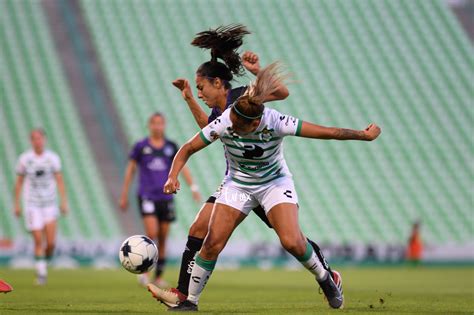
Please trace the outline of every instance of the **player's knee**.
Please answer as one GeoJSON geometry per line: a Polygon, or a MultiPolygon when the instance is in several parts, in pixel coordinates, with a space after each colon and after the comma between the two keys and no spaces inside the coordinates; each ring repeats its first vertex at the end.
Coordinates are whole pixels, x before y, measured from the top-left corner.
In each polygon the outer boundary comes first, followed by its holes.
{"type": "Polygon", "coordinates": [[[196,220],[191,226],[189,230],[189,235],[194,237],[202,239],[205,238],[208,230],[208,222],[204,222],[203,220],[196,220]]]}

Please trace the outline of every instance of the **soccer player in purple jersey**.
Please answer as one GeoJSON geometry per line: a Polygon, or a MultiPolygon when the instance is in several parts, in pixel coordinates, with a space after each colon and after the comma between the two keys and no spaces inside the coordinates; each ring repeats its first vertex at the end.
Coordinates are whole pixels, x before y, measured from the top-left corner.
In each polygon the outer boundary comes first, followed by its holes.
{"type": "MultiPolygon", "coordinates": [[[[235,101],[246,92],[247,86],[232,88],[231,82],[235,76],[243,75],[243,67],[256,76],[260,70],[259,58],[257,54],[247,51],[240,57],[236,50],[243,44],[243,37],[250,33],[243,25],[231,25],[198,33],[191,45],[211,50],[211,60],[200,65],[197,70],[195,80],[199,98],[205,102],[212,111],[209,117],[203,110],[194,97],[188,80],[181,78],[173,81],[173,85],[180,89],[183,97],[190,109],[199,127],[203,128],[216,119],[235,101]],[[223,62],[218,61],[219,57],[223,62]]],[[[149,290],[157,300],[162,302],[169,307],[176,306],[180,301],[184,301],[187,297],[191,271],[196,253],[200,250],[208,230],[209,223],[217,193],[217,190],[202,206],[189,230],[187,244],[182,256],[178,286],[169,290],[161,290],[151,285],[147,286],[149,290]]],[[[318,245],[312,241],[308,239],[322,264],[326,268],[342,291],[342,281],[339,272],[331,270],[318,245]]],[[[290,95],[286,85],[280,85],[275,91],[266,97],[265,102],[286,99],[290,95]]],[[[253,210],[268,227],[272,227],[262,207],[257,207],[253,210]]]]}
{"type": "MultiPolygon", "coordinates": [[[[179,147],[176,144],[165,137],[165,130],[166,122],[164,116],[160,113],[153,113],[148,122],[149,136],[135,143],[129,155],[129,161],[126,169],[122,192],[119,205],[122,210],[126,211],[128,204],[128,196],[129,188],[138,167],[139,180],[138,189],[138,201],[139,207],[143,220],[146,235],[152,239],[158,240],[159,255],[155,271],[155,276],[154,283],[160,287],[167,287],[166,283],[161,278],[166,262],[166,242],[170,227],[170,223],[174,221],[176,217],[173,196],[167,195],[163,193],[163,186],[166,181],[171,165],[173,159],[179,147]]],[[[193,198],[198,204],[201,199],[197,185],[193,184],[193,180],[189,169],[185,169],[183,175],[186,181],[189,185],[193,194],[193,198]]],[[[149,276],[145,274],[137,276],[141,284],[146,285],[149,281],[149,276]]]]}

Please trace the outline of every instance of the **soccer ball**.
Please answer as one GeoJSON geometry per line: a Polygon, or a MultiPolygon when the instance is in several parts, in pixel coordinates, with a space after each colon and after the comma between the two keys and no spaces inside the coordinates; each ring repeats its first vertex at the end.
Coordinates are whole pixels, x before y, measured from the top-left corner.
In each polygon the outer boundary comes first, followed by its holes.
{"type": "Polygon", "coordinates": [[[156,263],[158,256],[158,249],[154,242],[146,236],[142,235],[135,235],[126,239],[121,245],[119,253],[119,258],[122,266],[131,273],[138,274],[147,272],[153,268],[156,263]]]}

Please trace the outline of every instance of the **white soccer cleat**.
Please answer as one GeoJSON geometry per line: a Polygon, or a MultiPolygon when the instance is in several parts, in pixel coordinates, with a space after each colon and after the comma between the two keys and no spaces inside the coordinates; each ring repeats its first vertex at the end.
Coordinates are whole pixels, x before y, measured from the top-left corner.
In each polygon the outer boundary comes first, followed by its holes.
{"type": "Polygon", "coordinates": [[[181,293],[181,292],[174,288],[167,290],[162,289],[153,284],[149,283],[147,287],[148,287],[148,290],[156,300],[164,304],[168,307],[170,308],[178,306],[181,303],[187,299],[187,296],[181,293]]]}

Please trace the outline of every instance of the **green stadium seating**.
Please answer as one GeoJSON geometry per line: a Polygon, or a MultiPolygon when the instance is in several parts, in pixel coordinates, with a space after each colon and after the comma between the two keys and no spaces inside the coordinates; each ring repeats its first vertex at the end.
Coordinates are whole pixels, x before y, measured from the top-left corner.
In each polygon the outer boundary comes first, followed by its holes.
{"type": "Polygon", "coordinates": [[[34,127],[43,126],[48,134],[49,147],[61,156],[70,204],[70,214],[65,218],[60,220],[60,232],[63,239],[70,240],[115,240],[121,234],[121,230],[94,160],[68,89],[67,81],[63,74],[49,31],[40,1],[2,1],[0,36],[2,81],[0,115],[0,124],[2,131],[0,150],[0,163],[2,171],[0,173],[0,238],[23,238],[26,232],[21,221],[16,220],[13,215],[13,187],[15,179],[15,164],[19,154],[29,148],[29,130],[34,127]]]}
{"type": "MultiPolygon", "coordinates": [[[[168,119],[168,137],[181,144],[199,130],[179,92],[171,84],[172,79],[182,76],[194,81],[194,72],[198,65],[209,59],[209,54],[188,45],[195,33],[210,27],[237,22],[247,25],[253,34],[247,37],[244,49],[256,51],[265,65],[279,58],[295,76],[289,100],[268,105],[315,123],[361,129],[373,121],[381,125],[384,134],[374,143],[326,142],[292,138],[285,142],[286,156],[293,173],[299,195],[301,223],[305,232],[316,239],[338,243],[355,242],[405,242],[413,221],[423,221],[423,238],[432,243],[465,243],[473,240],[472,192],[473,164],[472,120],[473,78],[473,48],[444,1],[398,1],[360,0],[354,1],[292,0],[190,1],[182,0],[104,1],[82,0],[82,6],[130,143],[146,135],[145,121],[150,113],[157,110],[164,112],[168,119]]],[[[191,159],[190,166],[206,196],[218,186],[224,170],[223,151],[215,144],[191,159]]],[[[191,200],[189,190],[185,188],[177,197],[179,223],[174,235],[182,235],[192,221],[198,208],[191,200]]],[[[243,223],[236,236],[248,240],[267,240],[276,238],[253,216],[243,223]]],[[[247,75],[233,84],[246,84],[253,77],[247,75]]]]}

